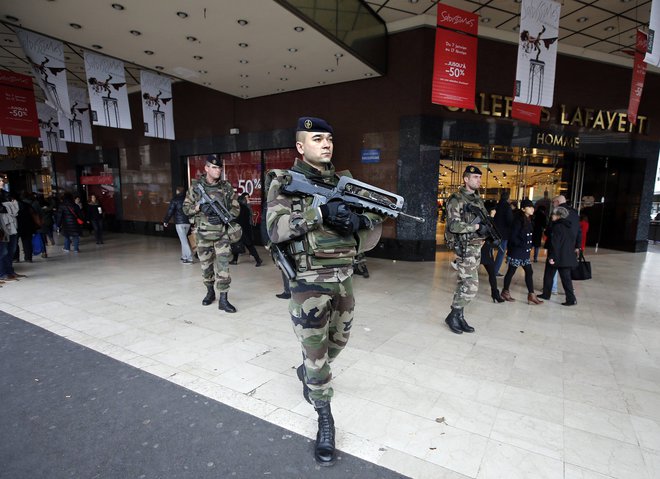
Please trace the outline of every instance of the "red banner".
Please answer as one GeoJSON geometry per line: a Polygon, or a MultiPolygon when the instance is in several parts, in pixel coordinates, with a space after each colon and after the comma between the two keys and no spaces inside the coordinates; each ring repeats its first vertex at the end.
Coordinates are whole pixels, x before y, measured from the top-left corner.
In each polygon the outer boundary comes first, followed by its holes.
{"type": "Polygon", "coordinates": [[[647,66],[644,60],[647,48],[647,35],[643,32],[638,30],[637,35],[633,71],[628,109],[628,119],[632,125],[636,124],[638,110],[641,99],[647,66]]]}
{"type": "Polygon", "coordinates": [[[512,102],[511,118],[518,119],[532,124],[539,125],[540,123],[541,113],[542,107],[537,105],[533,105],[522,103],[516,102],[512,102]]]}
{"type": "Polygon", "coordinates": [[[0,130],[4,134],[22,136],[39,137],[38,117],[32,81],[31,77],[7,71],[0,71],[0,130]]]}
{"type": "Polygon", "coordinates": [[[476,72],[477,62],[477,45],[478,15],[442,4],[438,4],[436,37],[432,89],[432,103],[468,109],[472,110],[475,106],[476,72]]]}

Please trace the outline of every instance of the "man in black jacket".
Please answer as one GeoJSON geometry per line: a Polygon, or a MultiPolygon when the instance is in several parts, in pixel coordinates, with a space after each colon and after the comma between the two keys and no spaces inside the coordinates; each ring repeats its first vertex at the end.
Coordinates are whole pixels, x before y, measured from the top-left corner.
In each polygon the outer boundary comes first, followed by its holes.
{"type": "Polygon", "coordinates": [[[176,229],[181,245],[181,262],[184,264],[193,264],[193,254],[187,236],[190,229],[190,222],[188,217],[183,211],[183,203],[185,196],[185,189],[181,186],[177,186],[175,195],[171,200],[166,214],[163,221],[163,225],[167,227],[171,218],[174,217],[176,229]]]}
{"type": "Polygon", "coordinates": [[[568,216],[566,219],[570,225],[571,237],[575,236],[574,241],[576,255],[581,248],[581,235],[582,237],[579,214],[578,211],[571,207],[567,202],[566,198],[562,195],[558,195],[552,199],[553,210],[561,206],[568,211],[568,216]]]}
{"type": "Polygon", "coordinates": [[[495,261],[494,270],[497,276],[502,276],[499,271],[506,255],[507,250],[507,246],[511,231],[511,227],[513,222],[513,212],[509,200],[510,195],[509,190],[503,190],[500,200],[496,206],[495,215],[493,222],[502,239],[498,249],[495,261]]]}

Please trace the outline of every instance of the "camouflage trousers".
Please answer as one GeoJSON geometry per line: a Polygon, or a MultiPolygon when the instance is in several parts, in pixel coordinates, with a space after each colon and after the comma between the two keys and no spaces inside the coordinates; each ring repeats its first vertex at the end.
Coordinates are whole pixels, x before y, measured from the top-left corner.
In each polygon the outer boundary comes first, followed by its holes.
{"type": "Polygon", "coordinates": [[[452,308],[463,308],[468,305],[478,292],[478,283],[479,285],[478,273],[481,257],[481,244],[469,244],[466,249],[465,254],[461,255],[457,250],[457,286],[453,297],[452,308]]]}
{"type": "Polygon", "coordinates": [[[333,394],[331,384],[332,374],[330,364],[340,353],[347,344],[352,324],[355,303],[353,292],[352,278],[350,277],[342,282],[322,283],[299,281],[291,281],[290,286],[292,295],[289,306],[294,331],[301,343],[305,374],[305,380],[310,390],[310,400],[315,401],[330,401],[333,394]]]}
{"type": "Polygon", "coordinates": [[[203,281],[205,285],[211,285],[215,284],[215,288],[220,292],[228,292],[231,279],[229,272],[229,258],[231,254],[230,243],[228,239],[211,240],[202,238],[200,234],[196,234],[197,250],[197,254],[201,265],[203,281]]]}

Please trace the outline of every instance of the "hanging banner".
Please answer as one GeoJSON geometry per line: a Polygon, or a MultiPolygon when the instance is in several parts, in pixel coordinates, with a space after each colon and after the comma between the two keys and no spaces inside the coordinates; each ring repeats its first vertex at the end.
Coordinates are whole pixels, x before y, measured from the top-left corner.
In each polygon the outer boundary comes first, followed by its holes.
{"type": "Polygon", "coordinates": [[[85,52],[84,57],[91,109],[92,125],[126,129],[132,129],[124,69],[124,62],[89,52],[85,52]]]}
{"type": "Polygon", "coordinates": [[[644,61],[659,68],[660,66],[660,35],[658,35],[660,32],[660,0],[652,0],[647,43],[648,44],[644,61]]]}
{"type": "Polygon", "coordinates": [[[628,109],[627,113],[629,122],[635,126],[637,119],[637,115],[642,94],[645,77],[647,68],[647,64],[644,60],[647,48],[647,35],[638,29],[637,33],[634,60],[633,70],[628,109]]]}
{"type": "Polygon", "coordinates": [[[540,125],[540,121],[541,117],[542,107],[540,106],[516,102],[512,102],[511,118],[517,119],[536,125],[540,125]]]}
{"type": "Polygon", "coordinates": [[[18,28],[16,28],[16,34],[34,74],[37,82],[44,92],[47,104],[68,116],[69,110],[69,100],[67,86],[66,69],[62,42],[18,28]]]}
{"type": "Polygon", "coordinates": [[[476,82],[478,15],[442,4],[438,4],[436,37],[432,86],[432,103],[473,110],[475,106],[475,96],[476,82]]]}
{"type": "Polygon", "coordinates": [[[66,142],[60,139],[60,134],[59,123],[57,111],[55,109],[44,103],[37,103],[38,118],[40,133],[40,139],[42,143],[42,150],[50,152],[67,152],[66,142]]]}
{"type": "Polygon", "coordinates": [[[22,148],[22,140],[21,136],[12,135],[8,135],[0,132],[0,146],[5,148],[9,147],[16,148],[22,148]]]}
{"type": "Polygon", "coordinates": [[[4,71],[0,71],[0,131],[10,135],[39,137],[38,120],[32,78],[28,76],[12,72],[4,71]]]}
{"type": "Polygon", "coordinates": [[[514,101],[527,104],[551,107],[553,103],[559,18],[560,14],[560,4],[552,0],[522,0],[519,44],[514,96],[514,101]]]}
{"type": "Polygon", "coordinates": [[[66,142],[89,144],[93,143],[90,115],[90,103],[88,97],[87,91],[81,88],[69,86],[69,96],[71,105],[69,118],[60,112],[58,112],[59,127],[61,136],[66,142]]]}
{"type": "Polygon", "coordinates": [[[140,78],[142,97],[142,105],[144,124],[144,136],[169,139],[174,140],[173,109],[171,79],[148,71],[140,71],[140,78]]]}

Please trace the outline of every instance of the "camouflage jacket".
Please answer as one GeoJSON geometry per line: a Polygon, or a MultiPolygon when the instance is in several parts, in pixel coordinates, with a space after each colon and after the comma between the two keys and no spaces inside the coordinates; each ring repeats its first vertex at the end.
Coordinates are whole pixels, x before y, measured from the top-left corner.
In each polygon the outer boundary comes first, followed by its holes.
{"type": "Polygon", "coordinates": [[[183,202],[183,210],[186,215],[190,217],[194,217],[194,223],[197,230],[205,239],[215,240],[222,239],[228,239],[232,242],[238,241],[241,235],[240,228],[237,223],[232,222],[229,226],[223,224],[213,225],[209,222],[206,214],[202,211],[195,212],[196,207],[202,200],[201,194],[197,185],[201,184],[208,196],[224,205],[229,212],[234,218],[238,217],[240,210],[236,192],[230,183],[224,180],[220,180],[214,184],[208,183],[205,175],[196,180],[193,180],[190,188],[183,202]],[[237,233],[239,238],[234,239],[237,233]]]}
{"type": "Polygon", "coordinates": [[[478,216],[466,209],[466,205],[472,205],[479,208],[488,216],[482,200],[477,192],[470,193],[462,186],[457,193],[452,194],[447,202],[447,229],[448,235],[454,235],[454,239],[459,238],[469,244],[475,244],[482,243],[485,239],[476,235],[477,225],[475,220],[478,216]]]}
{"type": "MultiPolygon", "coordinates": [[[[384,218],[377,214],[369,212],[360,213],[367,217],[370,228],[360,231],[354,235],[342,236],[324,223],[320,208],[312,206],[313,197],[283,194],[280,189],[287,181],[287,170],[270,170],[267,179],[267,202],[266,223],[269,240],[274,243],[283,244],[295,261],[296,279],[311,282],[340,282],[352,275],[352,263],[362,242],[375,245],[373,235],[380,235],[381,230],[380,225],[384,218]]],[[[296,160],[292,170],[301,173],[317,182],[323,182],[333,186],[337,184],[339,176],[351,175],[347,172],[335,173],[334,166],[323,172],[300,160],[296,160]]]]}

